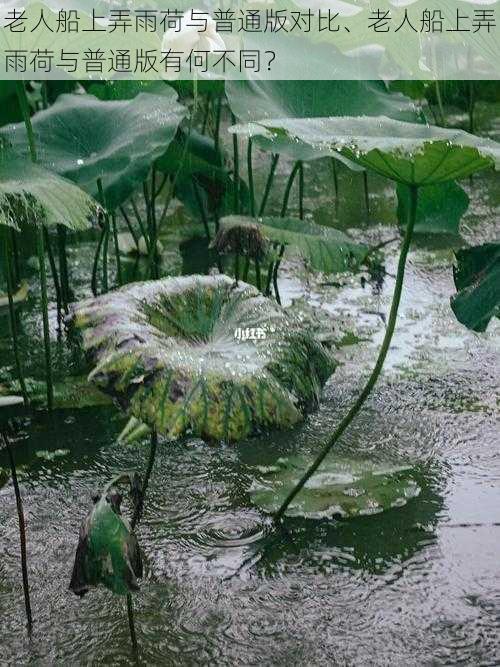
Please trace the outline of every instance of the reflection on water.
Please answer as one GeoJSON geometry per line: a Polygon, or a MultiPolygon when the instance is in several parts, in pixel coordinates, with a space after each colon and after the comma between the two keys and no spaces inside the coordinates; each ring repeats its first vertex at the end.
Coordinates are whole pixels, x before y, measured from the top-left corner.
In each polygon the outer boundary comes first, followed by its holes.
{"type": "MultiPolygon", "coordinates": [[[[387,247],[386,278],[378,292],[356,279],[340,288],[302,277],[290,266],[283,266],[282,296],[288,304],[293,297],[303,297],[333,316],[332,325],[367,340],[359,345],[342,347],[337,353],[343,363],[327,386],[321,409],[293,431],[268,435],[234,446],[209,446],[197,440],[177,444],[161,443],[138,536],[147,558],[141,593],[134,599],[142,664],[237,664],[350,665],[499,664],[500,600],[498,591],[500,523],[499,323],[484,336],[471,335],[455,322],[447,304],[452,288],[448,259],[435,248],[418,247],[411,255],[399,325],[384,378],[366,407],[339,444],[337,454],[412,465],[421,493],[404,507],[362,519],[313,522],[290,518],[279,532],[249,501],[254,465],[271,465],[283,454],[311,454],[317,451],[355,395],[364,374],[371,367],[384,330],[383,317],[393,288],[394,250],[387,247]]],[[[145,468],[148,442],[123,447],[114,441],[125,420],[110,407],[35,415],[22,429],[16,449],[28,524],[28,550],[35,628],[32,642],[26,641],[18,558],[17,518],[11,485],[0,490],[0,592],[1,664],[132,664],[124,601],[101,589],[80,600],[67,590],[79,527],[90,506],[92,493],[119,471],[145,468]],[[35,455],[37,450],[68,449],[68,455],[46,462],[35,455]]],[[[39,340],[40,322],[31,302],[25,316],[23,345],[30,371],[40,369],[40,350],[29,341],[39,340]]],[[[477,180],[479,196],[473,201],[473,213],[489,216],[495,205],[481,194],[485,180],[477,180]]],[[[58,371],[75,370],[81,361],[77,351],[61,352],[58,371]]],[[[390,207],[386,191],[372,202],[382,221],[390,207]]],[[[0,367],[10,360],[1,312],[0,367]]],[[[394,232],[374,224],[363,232],[376,238],[394,232]]],[[[77,251],[82,271],[93,256],[84,246],[77,251]]],[[[497,223],[493,219],[480,234],[492,234],[497,223]]],[[[476,234],[472,212],[467,234],[476,234]]]]}

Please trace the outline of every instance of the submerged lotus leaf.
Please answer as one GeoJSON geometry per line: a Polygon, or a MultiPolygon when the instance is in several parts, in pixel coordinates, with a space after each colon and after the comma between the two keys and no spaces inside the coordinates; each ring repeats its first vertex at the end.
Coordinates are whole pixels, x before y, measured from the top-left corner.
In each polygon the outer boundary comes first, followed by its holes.
{"type": "Polygon", "coordinates": [[[335,369],[331,355],[307,330],[299,319],[286,313],[277,303],[262,296],[254,287],[241,282],[237,285],[226,275],[212,276],[191,276],[138,283],[74,306],[72,320],[83,333],[84,346],[96,366],[89,379],[111,396],[132,416],[170,438],[176,438],[188,433],[209,439],[238,440],[261,428],[288,427],[299,421],[307,409],[317,406],[322,386],[335,369]]]}
{"type": "Polygon", "coordinates": [[[363,167],[374,171],[392,180],[409,185],[424,186],[462,178],[482,169],[491,168],[500,169],[500,144],[489,139],[469,134],[464,131],[404,122],[382,117],[357,117],[329,118],[271,119],[232,127],[231,131],[251,136],[263,136],[279,145],[285,139],[292,139],[299,144],[324,150],[333,150],[363,167]]]}
{"type": "Polygon", "coordinates": [[[458,320],[468,328],[478,332],[485,331],[492,317],[500,317],[500,243],[488,243],[480,246],[459,250],[456,254],[457,266],[454,270],[454,280],[458,293],[451,300],[451,306],[458,320]]]}
{"type": "Polygon", "coordinates": [[[111,487],[96,501],[92,510],[82,525],[80,533],[70,585],[70,589],[79,596],[85,595],[91,587],[102,585],[120,596],[138,590],[137,578],[142,577],[142,562],[137,540],[126,519],[122,517],[120,509],[121,495],[111,487]]]}
{"type": "MultiPolygon", "coordinates": [[[[286,516],[298,516],[310,519],[331,518],[337,516],[347,518],[374,514],[405,505],[409,499],[418,496],[421,490],[406,467],[377,464],[369,461],[359,461],[344,459],[332,459],[326,460],[288,507],[286,516]]],[[[295,487],[302,475],[313,461],[304,456],[279,459],[275,465],[267,467],[259,467],[257,476],[250,489],[252,501],[267,512],[276,512],[291,490],[295,487]]]]}
{"type": "MultiPolygon", "coordinates": [[[[333,228],[319,225],[296,218],[266,217],[257,220],[242,216],[229,216],[220,220],[220,229],[214,243],[217,247],[223,244],[220,242],[229,236],[245,238],[245,230],[258,230],[262,239],[272,245],[286,245],[286,255],[298,257],[308,264],[312,269],[326,273],[334,273],[355,270],[365,258],[368,252],[368,247],[356,243],[344,233],[333,228]]],[[[248,254],[244,252],[239,254],[248,254]]]]}
{"type": "Polygon", "coordinates": [[[42,167],[33,163],[27,159],[17,158],[8,153],[0,157],[0,225],[6,225],[18,230],[20,223],[50,226],[61,224],[72,230],[82,230],[90,227],[91,221],[97,217],[99,208],[96,202],[87,194],[73,183],[42,167]]]}

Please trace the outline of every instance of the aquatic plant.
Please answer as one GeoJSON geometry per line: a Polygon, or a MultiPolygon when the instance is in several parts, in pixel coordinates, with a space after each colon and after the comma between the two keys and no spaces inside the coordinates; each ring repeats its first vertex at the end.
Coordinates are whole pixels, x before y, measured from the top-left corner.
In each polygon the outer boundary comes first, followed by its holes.
{"type": "Polygon", "coordinates": [[[8,403],[0,404],[0,418],[2,423],[0,425],[0,449],[6,449],[9,464],[11,477],[14,489],[18,519],[20,546],[20,556],[24,598],[28,635],[31,635],[33,623],[29,581],[27,563],[26,530],[23,503],[18,481],[15,460],[9,436],[5,425],[7,421],[5,414],[1,414],[8,410],[13,406],[19,405],[23,400],[19,397],[9,397],[12,399],[8,403]]]}
{"type": "Polygon", "coordinates": [[[261,428],[288,427],[299,421],[307,411],[317,405],[322,387],[333,371],[335,364],[330,354],[304,327],[304,323],[290,315],[251,286],[244,283],[235,284],[228,276],[194,276],[135,284],[109,294],[73,305],[71,321],[83,334],[84,346],[95,367],[88,378],[103,391],[111,395],[132,416],[169,438],[177,438],[187,433],[211,439],[238,440],[261,428]]]}
{"type": "Polygon", "coordinates": [[[419,188],[434,185],[465,177],[479,170],[493,168],[500,169],[500,145],[493,141],[477,137],[462,131],[412,124],[381,117],[377,118],[364,117],[352,118],[341,118],[287,119],[270,119],[231,128],[235,132],[241,132],[250,137],[262,136],[270,141],[287,139],[295,140],[300,145],[336,150],[349,159],[409,188],[410,199],[404,237],[400,253],[394,291],[386,330],[374,368],[358,397],[316,458],[284,499],[275,516],[277,521],[282,519],[296,496],[305,486],[315,473],[335,444],[362,408],[380,376],[395,329],[403,285],[406,262],[417,220],[419,188]]]}

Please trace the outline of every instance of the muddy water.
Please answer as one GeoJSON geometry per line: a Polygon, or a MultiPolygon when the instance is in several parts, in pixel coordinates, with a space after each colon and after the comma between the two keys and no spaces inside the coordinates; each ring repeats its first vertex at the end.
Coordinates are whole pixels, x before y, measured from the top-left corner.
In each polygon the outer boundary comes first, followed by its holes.
{"type": "MultiPolygon", "coordinates": [[[[198,440],[160,446],[139,536],[146,556],[146,576],[134,601],[142,664],[403,665],[442,664],[494,665],[500,663],[500,553],[500,325],[495,322],[485,336],[468,333],[454,319],[447,302],[453,292],[448,245],[438,240],[417,243],[410,257],[399,323],[385,373],[370,402],[338,446],[337,455],[409,462],[423,492],[402,508],[350,521],[287,521],[284,532],[267,532],[261,541],[247,543],[238,536],[267,525],[266,517],[251,505],[249,494],[255,464],[271,463],[286,452],[316,452],[351,401],[372,363],[384,331],[384,319],[392,292],[397,248],[390,245],[385,249],[387,274],[380,285],[341,276],[334,287],[319,277],[308,277],[294,264],[284,265],[280,285],[285,304],[298,300],[320,308],[337,341],[362,340],[337,350],[341,365],[326,388],[322,408],[297,429],[231,446],[208,446],[198,440]]],[[[127,446],[115,444],[124,419],[111,407],[56,411],[52,418],[38,412],[21,429],[16,449],[28,522],[28,550],[35,628],[31,642],[25,637],[18,561],[16,515],[11,485],[0,490],[0,664],[131,664],[125,602],[100,589],[80,601],[67,588],[79,526],[87,511],[92,492],[120,470],[144,469],[148,442],[127,446]],[[66,455],[50,460],[38,458],[36,451],[66,449],[66,455]]],[[[371,222],[365,221],[360,183],[344,174],[337,218],[362,238],[378,241],[393,237],[393,194],[382,181],[372,180],[371,222]]],[[[464,236],[474,242],[499,236],[499,184],[488,175],[475,178],[464,236]]],[[[318,165],[308,166],[306,210],[334,225],[328,176],[318,165]]],[[[24,328],[23,348],[33,374],[40,366],[36,293],[20,311],[24,328]]],[[[78,352],[68,353],[54,343],[59,372],[78,368],[78,352]]],[[[10,362],[5,317],[1,312],[0,367],[10,362]]],[[[84,244],[72,252],[85,274],[91,254],[84,244]]],[[[278,188],[286,176],[286,165],[281,166],[278,188]]]]}

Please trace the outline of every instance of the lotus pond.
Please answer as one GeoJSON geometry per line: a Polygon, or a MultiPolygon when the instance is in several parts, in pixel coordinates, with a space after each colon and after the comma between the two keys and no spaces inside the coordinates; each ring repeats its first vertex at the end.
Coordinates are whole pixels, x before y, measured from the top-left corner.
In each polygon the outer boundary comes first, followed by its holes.
{"type": "Polygon", "coordinates": [[[0,296],[0,589],[1,664],[350,665],[493,664],[499,663],[500,417],[500,85],[477,81],[472,108],[468,84],[444,82],[438,107],[434,85],[398,86],[397,92],[370,82],[299,82],[311,95],[298,95],[296,82],[204,84],[83,84],[0,83],[8,114],[0,118],[0,229],[2,248],[0,296]],[[26,558],[20,557],[20,525],[10,458],[15,462],[26,527],[26,558]],[[21,564],[26,564],[32,622],[28,627],[21,564]]]}

